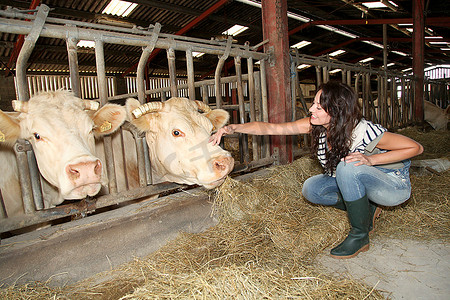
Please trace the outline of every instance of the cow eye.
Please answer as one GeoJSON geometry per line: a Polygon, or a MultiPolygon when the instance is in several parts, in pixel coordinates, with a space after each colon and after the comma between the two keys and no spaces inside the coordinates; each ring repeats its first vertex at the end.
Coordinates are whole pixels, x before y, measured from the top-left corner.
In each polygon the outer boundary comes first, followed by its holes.
{"type": "Polygon", "coordinates": [[[184,135],[185,134],[181,131],[176,129],[172,131],[172,136],[175,137],[183,137],[184,135]]]}
{"type": "Polygon", "coordinates": [[[42,139],[41,138],[41,136],[37,133],[35,133],[33,134],[35,139],[38,140],[42,139]]]}

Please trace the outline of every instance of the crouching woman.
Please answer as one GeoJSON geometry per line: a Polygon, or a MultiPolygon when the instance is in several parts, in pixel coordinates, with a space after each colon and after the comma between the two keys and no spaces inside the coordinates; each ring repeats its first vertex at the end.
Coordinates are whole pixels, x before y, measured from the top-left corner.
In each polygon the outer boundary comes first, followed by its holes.
{"type": "Polygon", "coordinates": [[[241,124],[231,124],[220,129],[211,137],[210,142],[217,144],[223,135],[236,132],[259,135],[292,135],[310,133],[312,137],[312,151],[318,158],[325,172],[307,179],[304,183],[302,193],[307,200],[314,203],[331,206],[346,211],[352,228],[344,241],[331,250],[331,256],[337,258],[350,258],[369,249],[369,233],[374,227],[373,223],[382,210],[377,205],[388,206],[398,205],[409,199],[411,191],[409,174],[410,158],[423,153],[423,147],[415,141],[405,136],[389,132],[383,127],[363,118],[354,91],[348,85],[338,82],[329,82],[320,86],[310,109],[310,116],[296,121],[283,123],[252,122],[241,124]]]}

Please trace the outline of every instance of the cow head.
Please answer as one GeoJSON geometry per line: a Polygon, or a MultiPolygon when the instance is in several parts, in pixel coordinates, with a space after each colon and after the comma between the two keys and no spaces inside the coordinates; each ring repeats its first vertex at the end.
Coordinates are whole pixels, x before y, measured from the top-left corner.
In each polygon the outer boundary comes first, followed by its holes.
{"type": "Polygon", "coordinates": [[[225,110],[219,109],[211,110],[209,106],[200,101],[194,101],[184,98],[175,97],[163,102],[150,102],[142,105],[135,99],[128,99],[126,105],[129,120],[141,131],[146,133],[146,137],[150,152],[150,157],[152,164],[153,177],[155,182],[169,181],[184,184],[198,184],[210,189],[220,185],[232,170],[234,165],[234,161],[229,152],[208,142],[210,136],[213,131],[225,125],[229,118],[229,114],[225,110]]]}
{"type": "Polygon", "coordinates": [[[93,114],[87,112],[98,109],[98,102],[82,100],[74,96],[68,91],[45,92],[33,97],[28,101],[13,101],[14,110],[21,113],[13,117],[1,111],[0,118],[0,135],[4,143],[11,145],[19,138],[28,140],[32,145],[40,172],[45,179],[59,190],[60,198],[51,204],[59,204],[65,199],[79,199],[97,194],[106,180],[103,170],[102,162],[95,156],[95,138],[114,132],[124,121],[126,117],[126,111],[124,107],[114,104],[107,104],[93,114]]]}

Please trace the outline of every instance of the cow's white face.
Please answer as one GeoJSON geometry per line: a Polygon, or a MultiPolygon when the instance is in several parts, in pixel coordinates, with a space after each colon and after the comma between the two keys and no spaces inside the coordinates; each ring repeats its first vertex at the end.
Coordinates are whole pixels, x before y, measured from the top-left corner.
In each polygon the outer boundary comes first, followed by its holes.
{"type": "Polygon", "coordinates": [[[94,155],[94,146],[93,121],[81,107],[74,105],[66,105],[62,110],[58,107],[47,106],[47,108],[43,107],[41,102],[33,102],[29,101],[28,113],[21,114],[21,129],[22,137],[30,141],[33,147],[37,162],[42,175],[50,183],[59,188],[62,197],[68,199],[79,199],[88,195],[92,196],[96,194],[104,181],[101,163],[94,155]],[[76,175],[82,175],[81,165],[76,169],[76,164],[85,164],[85,177],[84,182],[76,181],[76,175]]]}
{"type": "MultiPolygon", "coordinates": [[[[221,184],[234,167],[234,161],[229,152],[224,150],[217,145],[213,146],[208,140],[213,129],[222,127],[228,120],[229,114],[223,110],[214,110],[208,113],[200,113],[194,101],[183,98],[173,98],[163,103],[165,107],[157,112],[150,113],[132,121],[140,130],[145,131],[150,153],[154,175],[156,182],[168,181],[186,184],[197,184],[209,188],[213,188],[221,184]]],[[[135,100],[130,98],[127,102],[127,108],[129,112],[141,104],[135,100]]]]}
{"type": "Polygon", "coordinates": [[[97,158],[94,151],[95,147],[94,135],[101,135],[112,132],[122,124],[126,115],[125,109],[119,105],[108,104],[92,116],[85,111],[82,100],[73,96],[67,92],[60,91],[41,94],[32,98],[28,102],[26,111],[22,112],[18,117],[20,129],[20,138],[27,139],[32,145],[40,172],[45,179],[60,191],[60,203],[64,199],[81,199],[87,196],[94,196],[99,192],[101,185],[106,183],[106,179],[101,161],[97,158]]]}

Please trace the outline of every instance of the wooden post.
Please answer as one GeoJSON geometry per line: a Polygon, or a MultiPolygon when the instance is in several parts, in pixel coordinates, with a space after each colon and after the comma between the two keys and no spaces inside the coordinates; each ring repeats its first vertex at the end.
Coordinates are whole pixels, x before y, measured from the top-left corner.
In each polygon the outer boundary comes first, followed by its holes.
{"type": "Polygon", "coordinates": [[[414,93],[415,91],[414,112],[414,120],[416,121],[423,122],[424,115],[423,108],[424,82],[424,0],[414,0],[413,3],[413,72],[415,80],[415,86],[414,93]]]}
{"type": "MultiPolygon", "coordinates": [[[[273,54],[272,58],[268,65],[267,72],[268,99],[269,115],[269,122],[279,123],[284,122],[291,121],[292,114],[289,73],[290,64],[287,16],[287,0],[267,0],[262,2],[262,10],[263,40],[269,40],[264,49],[267,54],[269,52],[273,54]]],[[[279,163],[284,164],[293,161],[291,136],[271,136],[271,153],[278,153],[279,163]]]]}

